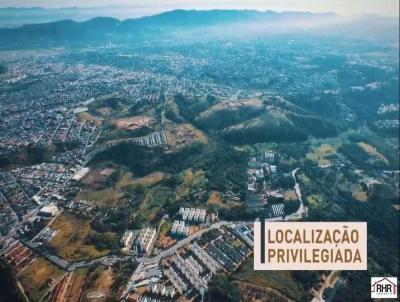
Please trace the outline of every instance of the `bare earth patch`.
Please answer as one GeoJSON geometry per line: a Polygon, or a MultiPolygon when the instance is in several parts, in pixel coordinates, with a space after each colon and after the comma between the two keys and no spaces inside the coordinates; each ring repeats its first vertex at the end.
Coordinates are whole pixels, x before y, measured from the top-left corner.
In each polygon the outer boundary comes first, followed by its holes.
{"type": "Polygon", "coordinates": [[[207,137],[205,133],[197,129],[191,124],[177,124],[170,122],[166,122],[166,133],[168,141],[168,151],[176,151],[184,147],[192,144],[195,142],[207,143],[207,137]]]}
{"type": "Polygon", "coordinates": [[[79,117],[81,121],[93,122],[97,125],[95,126],[102,126],[102,125],[104,121],[102,118],[96,117],[92,115],[88,112],[83,112],[79,114],[79,117]]]}
{"type": "Polygon", "coordinates": [[[121,129],[134,130],[144,127],[149,127],[154,123],[154,119],[152,117],[146,116],[133,116],[135,117],[130,117],[118,119],[114,121],[114,124],[121,129]]]}
{"type": "Polygon", "coordinates": [[[388,159],[385,156],[378,152],[376,148],[368,144],[363,142],[359,142],[358,145],[367,153],[373,157],[375,157],[375,158],[383,161],[387,164],[389,163],[388,159]]]}
{"type": "Polygon", "coordinates": [[[288,201],[291,200],[297,200],[298,198],[296,192],[293,190],[288,190],[290,191],[286,191],[284,194],[284,199],[288,201]]]}
{"type": "Polygon", "coordinates": [[[89,282],[91,283],[89,287],[85,292],[83,301],[100,302],[106,301],[110,294],[114,276],[111,267],[100,267],[96,269],[96,270],[90,278],[94,278],[89,282]]]}
{"type": "Polygon", "coordinates": [[[39,300],[41,296],[45,294],[51,286],[54,281],[65,272],[59,268],[43,258],[40,257],[29,265],[24,271],[22,271],[18,278],[27,294],[32,300],[37,301],[39,300]]]}
{"type": "Polygon", "coordinates": [[[357,191],[353,193],[353,196],[356,200],[364,202],[367,201],[368,197],[366,192],[362,191],[357,191]]]}

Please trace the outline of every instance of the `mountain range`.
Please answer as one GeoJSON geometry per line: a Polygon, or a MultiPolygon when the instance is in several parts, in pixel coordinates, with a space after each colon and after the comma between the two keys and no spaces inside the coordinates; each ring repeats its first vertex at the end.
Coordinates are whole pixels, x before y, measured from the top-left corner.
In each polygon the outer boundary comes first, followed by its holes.
{"type": "MultiPolygon", "coordinates": [[[[392,25],[396,18],[383,18],[379,17],[366,19],[347,19],[331,13],[283,12],[247,10],[210,10],[206,11],[190,10],[175,10],[155,15],[122,21],[109,17],[98,17],[82,22],[70,20],[64,20],[46,23],[24,25],[16,28],[6,28],[0,29],[1,49],[20,48],[90,45],[108,42],[120,43],[125,41],[158,38],[182,31],[216,28],[221,31],[225,27],[234,28],[240,24],[240,29],[247,28],[242,25],[252,26],[252,31],[256,25],[261,32],[267,30],[281,32],[289,32],[295,30],[305,30],[316,29],[320,31],[324,29],[328,30],[335,25],[335,33],[348,32],[345,28],[352,27],[354,33],[360,32],[364,34],[366,33],[358,28],[368,24],[371,29],[371,22],[374,22],[374,31],[382,33],[384,28],[398,28],[392,25]]],[[[368,37],[374,36],[367,32],[368,37]]],[[[397,36],[394,32],[391,37],[397,36]]]]}

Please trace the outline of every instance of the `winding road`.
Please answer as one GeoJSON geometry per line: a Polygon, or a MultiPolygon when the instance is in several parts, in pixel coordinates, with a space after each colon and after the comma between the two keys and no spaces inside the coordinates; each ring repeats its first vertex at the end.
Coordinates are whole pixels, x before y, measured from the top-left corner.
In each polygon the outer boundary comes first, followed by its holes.
{"type": "Polygon", "coordinates": [[[293,220],[302,218],[303,215],[306,215],[306,208],[304,205],[302,198],[302,196],[299,183],[297,182],[296,175],[297,171],[298,173],[299,168],[297,168],[291,171],[291,175],[294,180],[295,184],[294,188],[297,196],[300,202],[300,205],[298,210],[294,213],[286,217],[285,220],[293,220]]]}

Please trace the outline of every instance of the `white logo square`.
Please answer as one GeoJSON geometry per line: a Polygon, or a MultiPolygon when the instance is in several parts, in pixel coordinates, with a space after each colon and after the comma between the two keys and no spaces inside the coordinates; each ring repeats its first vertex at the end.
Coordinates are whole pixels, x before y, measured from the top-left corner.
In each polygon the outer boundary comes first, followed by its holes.
{"type": "Polygon", "coordinates": [[[397,281],[397,277],[372,277],[371,280],[371,298],[375,299],[376,298],[382,299],[387,298],[397,298],[398,285],[397,281]]]}

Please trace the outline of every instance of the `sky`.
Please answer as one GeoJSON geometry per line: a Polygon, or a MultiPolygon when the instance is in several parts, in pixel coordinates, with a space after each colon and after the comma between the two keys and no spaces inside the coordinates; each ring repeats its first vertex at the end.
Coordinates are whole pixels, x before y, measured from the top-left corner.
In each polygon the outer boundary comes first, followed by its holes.
{"type": "Polygon", "coordinates": [[[121,6],[125,6],[126,14],[130,11],[135,15],[146,15],[179,8],[186,9],[251,9],[264,10],[287,11],[333,12],[342,15],[376,14],[398,16],[399,14],[399,0],[144,0],[71,0],[67,1],[59,0],[0,0],[0,7],[29,7],[36,6],[48,8],[79,7],[93,7],[114,6],[109,9],[122,9],[121,6]]]}

